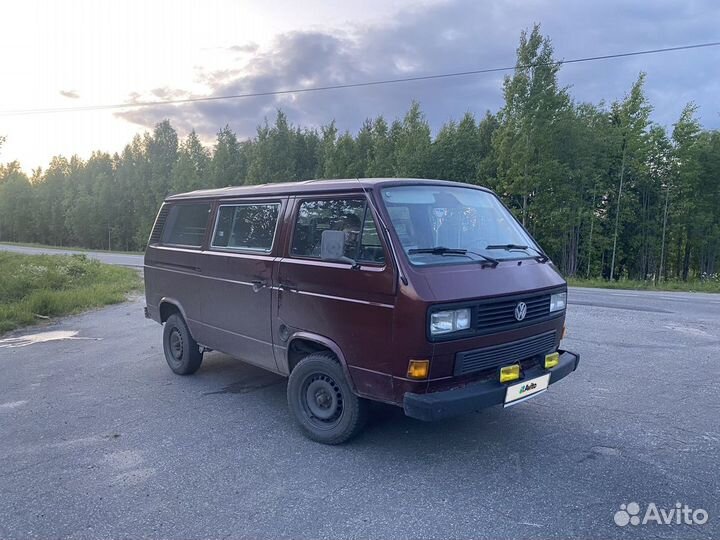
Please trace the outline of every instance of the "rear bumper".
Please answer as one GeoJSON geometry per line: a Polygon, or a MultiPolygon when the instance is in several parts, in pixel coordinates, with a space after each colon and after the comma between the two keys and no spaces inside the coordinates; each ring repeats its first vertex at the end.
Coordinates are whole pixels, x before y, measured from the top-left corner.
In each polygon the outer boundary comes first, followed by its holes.
{"type": "MultiPolygon", "coordinates": [[[[403,400],[403,407],[406,415],[420,420],[431,421],[472,412],[484,408],[504,403],[507,385],[495,380],[465,386],[461,388],[424,394],[406,393],[403,400]]],[[[537,377],[550,372],[550,386],[576,370],[579,363],[579,355],[568,351],[560,351],[560,363],[556,367],[546,370],[539,366],[523,372],[524,380],[537,377]]]]}

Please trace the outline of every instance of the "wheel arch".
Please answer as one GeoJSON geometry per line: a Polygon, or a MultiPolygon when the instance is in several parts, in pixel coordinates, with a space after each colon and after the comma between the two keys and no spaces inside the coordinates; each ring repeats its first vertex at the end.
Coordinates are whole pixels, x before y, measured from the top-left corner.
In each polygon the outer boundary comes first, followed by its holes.
{"type": "Polygon", "coordinates": [[[160,301],[158,305],[160,320],[161,323],[165,323],[172,313],[178,313],[182,316],[186,323],[188,322],[185,311],[179,301],[168,297],[163,297],[160,301]]]}
{"type": "Polygon", "coordinates": [[[353,393],[357,394],[356,388],[348,368],[346,360],[340,347],[332,340],[324,336],[307,332],[302,331],[292,334],[288,340],[288,345],[286,351],[286,358],[288,373],[289,374],[297,364],[304,357],[317,352],[327,352],[331,354],[336,358],[342,369],[348,383],[353,393]]]}

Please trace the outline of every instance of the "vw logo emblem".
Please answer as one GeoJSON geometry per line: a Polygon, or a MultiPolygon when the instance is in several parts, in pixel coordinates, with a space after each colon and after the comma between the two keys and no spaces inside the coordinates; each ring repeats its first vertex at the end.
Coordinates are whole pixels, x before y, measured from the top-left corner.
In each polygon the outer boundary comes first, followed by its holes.
{"type": "Polygon", "coordinates": [[[517,321],[521,321],[526,317],[527,311],[527,305],[523,302],[522,301],[517,304],[515,308],[514,315],[517,321]]]}

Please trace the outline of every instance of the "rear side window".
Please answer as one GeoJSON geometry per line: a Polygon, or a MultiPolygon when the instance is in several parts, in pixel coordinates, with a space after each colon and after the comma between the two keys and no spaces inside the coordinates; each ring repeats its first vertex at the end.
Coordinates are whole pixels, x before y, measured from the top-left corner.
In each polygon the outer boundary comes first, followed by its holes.
{"type": "Polygon", "coordinates": [[[320,258],[321,235],[324,230],[339,230],[345,232],[345,256],[360,262],[375,264],[383,264],[385,260],[384,253],[371,211],[363,199],[323,199],[321,200],[305,200],[300,205],[294,230],[291,251],[292,255],[309,258],[320,258]]]}
{"type": "Polygon", "coordinates": [[[256,250],[269,252],[272,248],[279,212],[280,203],[264,203],[260,204],[222,205],[218,211],[218,216],[212,243],[212,248],[250,250],[256,250]]]}
{"type": "Polygon", "coordinates": [[[200,248],[202,244],[206,229],[211,207],[209,203],[197,203],[195,204],[176,204],[171,207],[168,214],[163,231],[161,243],[167,245],[175,245],[200,248]]]}

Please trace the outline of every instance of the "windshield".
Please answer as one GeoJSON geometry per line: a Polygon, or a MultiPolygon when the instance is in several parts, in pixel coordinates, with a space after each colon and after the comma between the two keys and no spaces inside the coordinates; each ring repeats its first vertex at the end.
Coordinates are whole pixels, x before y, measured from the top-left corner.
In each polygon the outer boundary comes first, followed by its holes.
{"type": "Polygon", "coordinates": [[[411,262],[417,265],[468,262],[489,257],[500,260],[535,257],[537,246],[510,213],[493,194],[472,188],[437,185],[411,185],[386,188],[382,190],[382,199],[404,250],[411,262]]]}

